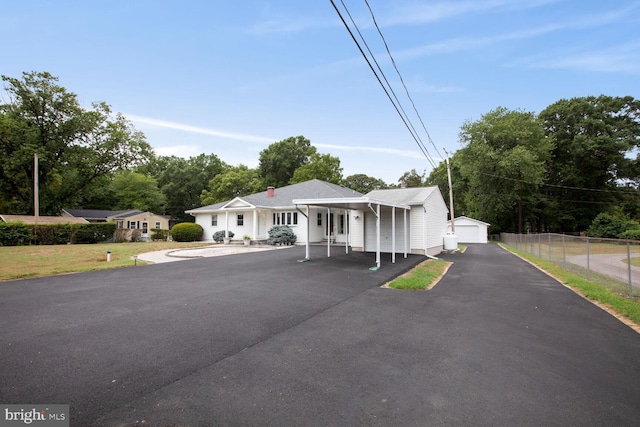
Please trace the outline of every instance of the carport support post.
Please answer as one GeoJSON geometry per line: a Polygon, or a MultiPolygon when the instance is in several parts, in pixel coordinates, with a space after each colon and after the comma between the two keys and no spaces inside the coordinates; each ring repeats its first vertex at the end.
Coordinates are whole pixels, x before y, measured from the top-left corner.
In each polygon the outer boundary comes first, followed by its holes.
{"type": "Polygon", "coordinates": [[[229,213],[227,210],[225,213],[225,238],[228,238],[229,236],[229,213]]]}
{"type": "Polygon", "coordinates": [[[331,257],[331,231],[332,233],[331,226],[331,209],[327,207],[327,229],[328,235],[327,242],[327,257],[331,257]]]}
{"type": "Polygon", "coordinates": [[[345,209],[345,253],[348,254],[349,252],[349,217],[350,213],[349,210],[345,209]]]}
{"type": "Polygon", "coordinates": [[[407,230],[407,208],[403,209],[404,217],[404,258],[407,258],[408,247],[407,230]]]}
{"type": "Polygon", "coordinates": [[[378,204],[376,208],[376,239],[377,243],[376,252],[376,264],[378,269],[379,269],[381,265],[380,256],[380,242],[381,244],[380,235],[380,204],[378,204]]]}
{"type": "Polygon", "coordinates": [[[310,259],[310,216],[309,218],[310,210],[309,205],[307,205],[306,208],[307,229],[306,248],[305,259],[308,260],[310,259]]]}
{"type": "Polygon", "coordinates": [[[395,260],[396,254],[395,255],[396,250],[395,238],[396,232],[396,213],[395,206],[393,206],[392,209],[392,259],[392,263],[395,263],[396,259],[395,260]]]}

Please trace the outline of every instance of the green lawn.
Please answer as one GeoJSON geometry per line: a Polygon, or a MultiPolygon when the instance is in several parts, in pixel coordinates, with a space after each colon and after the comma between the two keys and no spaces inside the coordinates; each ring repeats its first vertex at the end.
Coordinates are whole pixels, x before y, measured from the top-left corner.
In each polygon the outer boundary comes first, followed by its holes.
{"type": "MultiPolygon", "coordinates": [[[[79,245],[23,246],[0,247],[0,281],[23,278],[40,277],[61,274],[124,267],[134,265],[133,255],[166,249],[204,246],[204,242],[139,242],[137,243],[110,243],[79,245]],[[107,262],[107,251],[111,251],[111,262],[107,262]]],[[[145,264],[141,261],[136,262],[140,264],[145,264]]]]}
{"type": "Polygon", "coordinates": [[[431,288],[439,277],[441,277],[451,263],[443,260],[435,260],[429,259],[424,261],[405,274],[395,279],[388,284],[388,287],[396,289],[411,290],[427,290],[431,288]]]}

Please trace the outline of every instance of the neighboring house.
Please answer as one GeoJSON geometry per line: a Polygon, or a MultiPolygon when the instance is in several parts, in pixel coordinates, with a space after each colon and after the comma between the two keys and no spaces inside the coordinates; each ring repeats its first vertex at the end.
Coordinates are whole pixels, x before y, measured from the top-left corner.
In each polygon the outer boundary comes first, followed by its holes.
{"type": "Polygon", "coordinates": [[[117,211],[82,209],[63,209],[62,215],[68,217],[83,218],[90,222],[115,222],[117,225],[117,229],[122,229],[127,230],[125,238],[130,239],[134,230],[139,230],[141,239],[146,240],[150,240],[150,230],[155,228],[162,229],[169,229],[169,217],[139,210],[123,210],[117,211]]]}
{"type": "Polygon", "coordinates": [[[297,244],[317,243],[324,242],[344,245],[355,251],[379,252],[396,253],[410,253],[428,255],[436,255],[442,251],[448,211],[438,187],[427,187],[381,190],[375,190],[365,195],[344,187],[318,180],[311,180],[275,189],[271,187],[266,191],[187,211],[204,230],[203,239],[210,242],[215,232],[225,230],[233,232],[237,240],[248,234],[254,241],[267,239],[269,229],[277,225],[289,225],[297,237],[297,244]]]}
{"type": "MultiPolygon", "coordinates": [[[[454,218],[455,234],[459,243],[488,243],[488,228],[491,224],[464,216],[454,218]]],[[[447,232],[451,232],[451,221],[448,222],[447,232]]]]}
{"type": "Polygon", "coordinates": [[[41,225],[54,224],[77,224],[88,223],[88,221],[82,218],[76,218],[57,216],[38,216],[36,221],[36,217],[32,215],[8,215],[0,214],[0,220],[6,223],[13,222],[20,222],[24,224],[37,224],[41,225]]]}

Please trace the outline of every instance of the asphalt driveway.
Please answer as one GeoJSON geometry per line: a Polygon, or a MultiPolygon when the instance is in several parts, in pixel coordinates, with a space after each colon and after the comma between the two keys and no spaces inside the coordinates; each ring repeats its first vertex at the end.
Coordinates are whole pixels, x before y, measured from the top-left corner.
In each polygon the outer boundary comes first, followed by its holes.
{"type": "Polygon", "coordinates": [[[381,284],[425,258],[412,256],[393,265],[383,259],[383,268],[376,272],[367,270],[373,263],[372,254],[337,254],[327,259],[322,248],[314,248],[312,262],[297,263],[305,248],[237,255],[0,284],[0,360],[0,402],[5,403],[67,403],[72,407],[72,425],[128,426],[145,419],[150,426],[189,425],[639,425],[640,421],[640,335],[496,245],[471,246],[466,254],[450,256],[455,262],[442,282],[429,292],[406,292],[377,288],[381,284]]]}

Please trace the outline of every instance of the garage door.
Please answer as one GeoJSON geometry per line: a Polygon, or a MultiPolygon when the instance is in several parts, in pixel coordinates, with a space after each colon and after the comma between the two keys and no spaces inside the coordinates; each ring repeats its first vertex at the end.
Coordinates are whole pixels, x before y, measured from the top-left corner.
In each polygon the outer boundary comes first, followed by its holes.
{"type": "Polygon", "coordinates": [[[479,238],[479,227],[475,225],[455,225],[455,234],[457,235],[459,243],[480,243],[479,238]]]}

